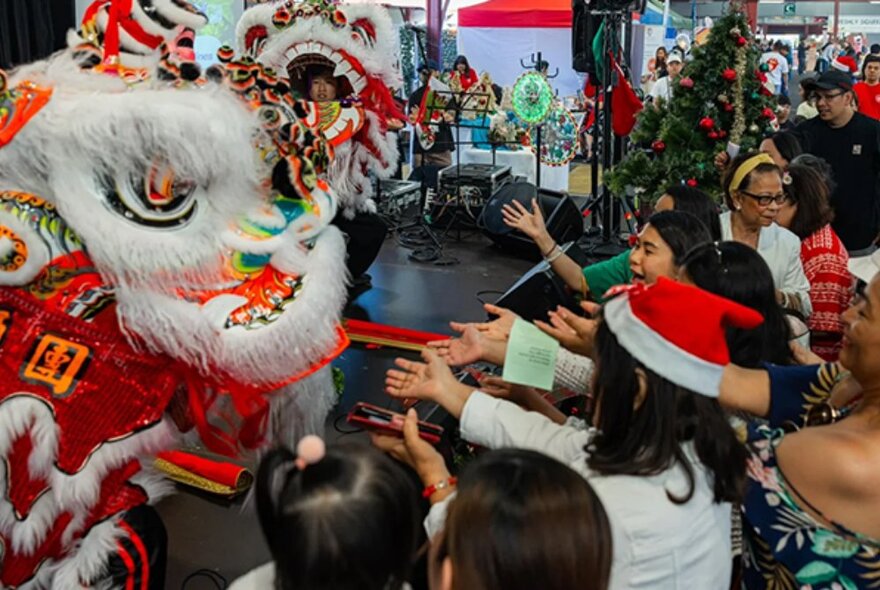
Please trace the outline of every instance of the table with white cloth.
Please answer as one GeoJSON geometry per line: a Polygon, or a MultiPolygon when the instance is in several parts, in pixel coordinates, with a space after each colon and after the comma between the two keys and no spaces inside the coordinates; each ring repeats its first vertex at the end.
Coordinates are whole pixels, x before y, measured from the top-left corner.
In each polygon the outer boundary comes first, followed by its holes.
{"type": "MultiPolygon", "coordinates": [[[[493,164],[493,155],[491,149],[482,149],[472,145],[472,129],[466,125],[462,125],[458,128],[452,128],[453,141],[459,146],[460,154],[453,152],[452,157],[452,164],[466,164],[470,163],[493,164]]],[[[525,177],[528,182],[535,184],[536,166],[536,156],[528,147],[516,150],[504,149],[496,149],[494,164],[499,165],[511,166],[511,175],[525,177]]],[[[541,181],[540,186],[547,189],[567,192],[569,188],[569,166],[549,166],[541,164],[541,181]]]]}
{"type": "MultiPolygon", "coordinates": [[[[511,175],[526,177],[527,181],[534,184],[536,173],[536,156],[530,149],[512,150],[499,150],[495,152],[495,164],[511,166],[511,175]]],[[[542,165],[540,187],[558,191],[568,191],[569,185],[569,169],[567,165],[558,167],[542,165]]],[[[461,164],[472,163],[478,163],[489,164],[493,163],[493,151],[463,146],[460,154],[461,164]]],[[[453,154],[453,164],[456,164],[456,154],[453,154]]]]}

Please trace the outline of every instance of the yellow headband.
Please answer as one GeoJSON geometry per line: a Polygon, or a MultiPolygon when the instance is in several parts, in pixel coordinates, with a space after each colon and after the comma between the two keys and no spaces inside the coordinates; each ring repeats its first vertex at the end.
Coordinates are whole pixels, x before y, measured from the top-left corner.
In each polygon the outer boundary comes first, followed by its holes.
{"type": "Polygon", "coordinates": [[[762,164],[767,164],[776,165],[773,159],[767,153],[759,153],[746,160],[738,167],[733,176],[729,189],[731,191],[739,189],[742,182],[755,168],[762,164]]]}

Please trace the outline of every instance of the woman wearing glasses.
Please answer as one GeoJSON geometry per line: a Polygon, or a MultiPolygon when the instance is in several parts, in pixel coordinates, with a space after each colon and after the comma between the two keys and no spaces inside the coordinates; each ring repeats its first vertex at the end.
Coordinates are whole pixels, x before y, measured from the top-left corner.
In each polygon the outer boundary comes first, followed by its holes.
{"type": "Polygon", "coordinates": [[[722,180],[726,203],[730,211],[721,214],[722,239],[736,241],[747,245],[757,250],[769,267],[775,284],[777,300],[784,307],[808,318],[813,311],[809,295],[810,285],[804,273],[800,257],[801,244],[797,236],[775,223],[781,207],[787,198],[783,188],[783,173],[768,154],[741,154],[732,162],[722,180]]]}

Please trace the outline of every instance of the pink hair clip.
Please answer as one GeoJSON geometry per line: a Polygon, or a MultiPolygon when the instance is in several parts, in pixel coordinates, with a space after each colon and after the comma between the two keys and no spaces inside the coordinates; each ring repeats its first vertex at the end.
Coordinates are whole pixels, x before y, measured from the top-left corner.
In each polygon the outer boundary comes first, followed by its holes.
{"type": "Polygon", "coordinates": [[[319,462],[326,455],[326,446],[323,440],[319,437],[315,435],[308,435],[300,440],[296,447],[297,457],[294,463],[298,469],[303,470],[309,465],[319,462]]]}

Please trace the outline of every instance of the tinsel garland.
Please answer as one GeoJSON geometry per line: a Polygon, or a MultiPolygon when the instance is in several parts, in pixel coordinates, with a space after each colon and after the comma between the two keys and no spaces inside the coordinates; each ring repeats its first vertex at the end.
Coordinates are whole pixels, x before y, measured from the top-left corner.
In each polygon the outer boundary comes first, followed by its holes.
{"type": "Polygon", "coordinates": [[[743,79],[746,74],[748,49],[747,45],[737,46],[735,57],[735,66],[736,78],[733,83],[734,91],[734,121],[730,133],[730,142],[739,146],[746,129],[745,110],[745,105],[743,87],[743,79]]]}

